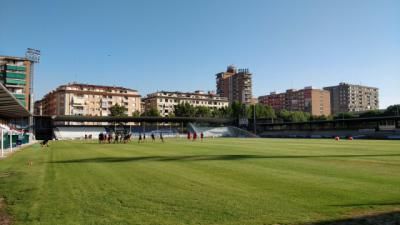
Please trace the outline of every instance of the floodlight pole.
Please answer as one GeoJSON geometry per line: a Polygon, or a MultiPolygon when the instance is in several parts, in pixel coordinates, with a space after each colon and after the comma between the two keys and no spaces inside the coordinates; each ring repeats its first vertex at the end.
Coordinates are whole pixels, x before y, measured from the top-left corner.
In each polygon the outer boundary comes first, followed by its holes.
{"type": "Polygon", "coordinates": [[[254,128],[253,126],[254,130],[254,134],[256,134],[257,130],[256,129],[256,104],[254,104],[253,107],[253,124],[254,128]]]}
{"type": "Polygon", "coordinates": [[[1,142],[1,152],[3,158],[4,156],[4,129],[1,129],[1,139],[2,137],[1,142]]]}
{"type": "Polygon", "coordinates": [[[12,152],[13,151],[12,138],[12,132],[10,129],[10,151],[12,152]]]}
{"type": "Polygon", "coordinates": [[[31,114],[29,117],[28,121],[29,123],[29,130],[32,134],[33,132],[33,124],[34,100],[34,65],[40,62],[40,58],[41,54],[40,50],[35,49],[31,48],[28,48],[25,54],[25,57],[29,60],[31,61],[30,68],[30,85],[29,89],[30,91],[29,102],[27,103],[29,106],[29,111],[31,114]]]}

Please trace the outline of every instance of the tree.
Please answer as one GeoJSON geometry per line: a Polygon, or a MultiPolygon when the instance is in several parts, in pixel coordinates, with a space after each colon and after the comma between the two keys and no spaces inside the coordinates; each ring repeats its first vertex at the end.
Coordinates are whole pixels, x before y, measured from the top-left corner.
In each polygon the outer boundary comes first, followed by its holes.
{"type": "Polygon", "coordinates": [[[385,113],[379,110],[371,110],[360,114],[359,117],[365,118],[370,117],[377,117],[385,115],[383,114],[385,113]]]}
{"type": "Polygon", "coordinates": [[[141,116],[140,112],[139,111],[135,111],[131,114],[133,115],[131,116],[136,118],[141,116]]]}
{"type": "Polygon", "coordinates": [[[233,118],[239,118],[242,113],[241,110],[242,110],[241,105],[238,101],[234,101],[230,106],[231,110],[231,115],[229,115],[233,118]]]}
{"type": "Polygon", "coordinates": [[[151,108],[143,113],[142,116],[149,117],[160,117],[160,113],[159,112],[155,107],[151,107],[151,108]]]}
{"type": "Polygon", "coordinates": [[[352,113],[348,112],[344,112],[346,113],[339,113],[333,117],[336,119],[349,119],[357,117],[352,113]]]}
{"type": "Polygon", "coordinates": [[[209,108],[205,106],[199,106],[195,107],[195,116],[198,117],[211,117],[211,113],[212,115],[210,108],[209,108]]]}
{"type": "Polygon", "coordinates": [[[177,105],[176,104],[174,108],[175,116],[180,117],[194,117],[196,113],[196,108],[188,103],[181,103],[177,105]]]}
{"type": "Polygon", "coordinates": [[[217,118],[229,118],[231,116],[232,112],[232,111],[231,107],[225,107],[221,108],[215,109],[211,111],[211,116],[217,118]]]}
{"type": "Polygon", "coordinates": [[[310,120],[311,116],[311,114],[306,112],[298,111],[293,111],[281,110],[278,115],[278,117],[288,122],[306,122],[310,120]]]}
{"type": "Polygon", "coordinates": [[[310,113],[298,111],[293,111],[295,112],[291,112],[291,121],[294,122],[305,122],[309,121],[310,117],[311,117],[310,113]]]}
{"type": "Polygon", "coordinates": [[[110,116],[114,117],[118,117],[127,116],[126,111],[127,113],[127,108],[123,106],[118,105],[120,104],[116,104],[114,105],[109,108],[110,114],[110,116]]]}
{"type": "Polygon", "coordinates": [[[398,105],[392,105],[387,108],[384,113],[385,116],[400,116],[400,104],[396,104],[398,105]]]}
{"type": "Polygon", "coordinates": [[[271,119],[277,118],[276,117],[275,110],[270,106],[268,106],[260,104],[256,104],[249,107],[248,108],[248,116],[249,118],[253,118],[254,116],[254,107],[256,111],[256,118],[271,119]]]}
{"type": "Polygon", "coordinates": [[[287,110],[283,109],[285,110],[281,110],[278,114],[278,117],[284,120],[285,121],[291,121],[291,112],[287,110]]]}
{"type": "Polygon", "coordinates": [[[274,109],[270,106],[264,106],[265,110],[264,118],[273,119],[275,119],[277,117],[274,109]]]}

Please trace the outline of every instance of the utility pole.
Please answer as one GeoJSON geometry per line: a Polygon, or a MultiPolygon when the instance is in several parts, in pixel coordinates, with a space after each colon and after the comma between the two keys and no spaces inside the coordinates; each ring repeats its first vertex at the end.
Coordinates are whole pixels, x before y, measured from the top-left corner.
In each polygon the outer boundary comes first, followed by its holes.
{"type": "Polygon", "coordinates": [[[254,104],[253,107],[253,123],[254,133],[255,135],[257,131],[256,126],[256,104],[254,104]]]}
{"type": "Polygon", "coordinates": [[[4,130],[1,128],[0,127],[1,131],[1,157],[4,157],[4,130]]]}

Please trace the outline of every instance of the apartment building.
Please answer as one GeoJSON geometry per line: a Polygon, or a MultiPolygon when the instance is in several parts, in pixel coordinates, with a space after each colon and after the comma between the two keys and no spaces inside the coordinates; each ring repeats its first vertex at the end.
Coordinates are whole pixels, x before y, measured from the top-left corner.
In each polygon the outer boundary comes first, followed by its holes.
{"type": "Polygon", "coordinates": [[[275,109],[276,110],[280,110],[285,109],[285,98],[286,94],[285,93],[281,93],[271,92],[269,95],[261,96],[258,98],[258,102],[261,104],[268,105],[275,109]]]}
{"type": "Polygon", "coordinates": [[[228,107],[229,103],[228,99],[225,97],[220,97],[220,96],[210,92],[206,93],[201,91],[189,92],[178,92],[160,91],[147,95],[143,100],[146,110],[153,108],[157,109],[162,117],[166,117],[173,114],[176,105],[184,103],[188,103],[194,106],[204,106],[213,109],[228,107]]]}
{"type": "Polygon", "coordinates": [[[217,94],[228,99],[230,103],[236,101],[247,104],[251,104],[252,100],[252,75],[248,69],[236,69],[236,66],[230,65],[225,72],[223,72],[216,74],[216,82],[217,94]]]}
{"type": "Polygon", "coordinates": [[[312,115],[319,116],[323,115],[327,116],[331,114],[330,95],[329,91],[317,89],[313,89],[312,87],[306,87],[300,90],[290,89],[283,93],[279,93],[273,92],[269,95],[261,96],[259,98],[259,103],[270,106],[276,110],[283,110],[283,109],[291,111],[301,111],[310,113],[312,115]]]}
{"type": "Polygon", "coordinates": [[[29,112],[31,109],[31,94],[32,90],[31,83],[31,69],[32,63],[29,59],[22,57],[4,56],[0,56],[0,81],[16,98],[29,112]]]}
{"type": "Polygon", "coordinates": [[[346,83],[339,83],[339,85],[327,87],[324,87],[324,90],[330,91],[331,102],[331,106],[332,114],[347,112],[359,112],[371,110],[375,110],[379,109],[379,89],[375,87],[371,87],[359,85],[355,85],[346,83]]]}
{"type": "Polygon", "coordinates": [[[61,85],[53,91],[45,95],[42,100],[35,102],[35,113],[38,115],[71,115],[94,116],[109,116],[110,113],[109,108],[117,104],[125,107],[127,110],[126,114],[129,115],[136,111],[141,111],[141,97],[137,91],[135,90],[122,87],[108,86],[84,84],[74,83],[65,85],[61,85]]]}

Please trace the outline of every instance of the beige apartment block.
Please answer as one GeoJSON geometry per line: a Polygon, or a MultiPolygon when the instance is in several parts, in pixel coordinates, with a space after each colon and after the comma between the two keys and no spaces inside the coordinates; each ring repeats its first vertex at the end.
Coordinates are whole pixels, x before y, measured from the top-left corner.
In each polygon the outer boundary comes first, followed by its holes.
{"type": "Polygon", "coordinates": [[[203,106],[207,107],[211,109],[217,109],[221,108],[228,107],[229,103],[228,99],[225,97],[220,97],[220,96],[210,92],[206,93],[201,91],[189,92],[176,92],[160,91],[147,95],[143,100],[145,106],[145,110],[150,110],[148,109],[154,108],[159,111],[161,116],[165,117],[173,115],[175,106],[182,103],[188,103],[193,106],[203,106]]]}
{"type": "Polygon", "coordinates": [[[360,85],[356,85],[345,83],[341,83],[338,85],[329,87],[325,87],[324,89],[330,91],[331,99],[331,106],[332,114],[344,113],[345,112],[360,112],[379,109],[379,89],[375,87],[364,86],[360,85]]]}
{"type": "Polygon", "coordinates": [[[109,108],[117,104],[127,108],[126,114],[130,116],[136,111],[141,111],[141,97],[137,91],[135,90],[122,87],[108,86],[71,83],[72,84],[62,85],[53,91],[45,95],[42,100],[35,102],[35,114],[40,115],[70,115],[93,116],[109,116],[110,114],[109,108]]]}

